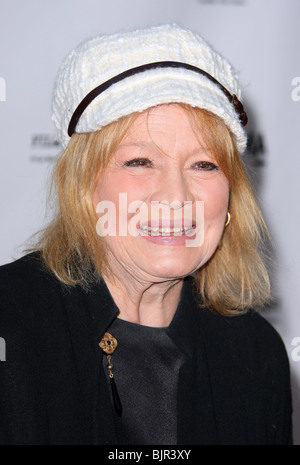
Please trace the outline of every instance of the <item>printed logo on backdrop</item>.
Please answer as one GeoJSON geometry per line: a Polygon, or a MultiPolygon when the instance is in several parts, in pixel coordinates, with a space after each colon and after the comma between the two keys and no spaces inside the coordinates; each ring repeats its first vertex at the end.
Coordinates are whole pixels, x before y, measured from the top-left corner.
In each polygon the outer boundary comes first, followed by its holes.
{"type": "Polygon", "coordinates": [[[251,131],[247,134],[248,138],[247,143],[246,156],[251,165],[255,167],[263,167],[265,164],[265,155],[266,151],[265,146],[264,137],[263,133],[251,131]]]}
{"type": "Polygon", "coordinates": [[[31,162],[38,163],[51,163],[55,162],[61,151],[61,145],[56,136],[52,134],[32,134],[31,139],[30,149],[31,153],[29,158],[31,162]]]}
{"type": "Polygon", "coordinates": [[[6,100],[6,82],[4,78],[2,77],[0,77],[0,102],[5,102],[6,100]]]}

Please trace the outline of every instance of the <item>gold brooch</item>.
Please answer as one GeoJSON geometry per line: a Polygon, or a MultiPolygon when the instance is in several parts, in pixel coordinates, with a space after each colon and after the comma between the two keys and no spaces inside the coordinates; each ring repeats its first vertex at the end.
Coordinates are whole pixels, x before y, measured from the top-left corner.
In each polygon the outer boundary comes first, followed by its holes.
{"type": "Polygon", "coordinates": [[[117,341],[110,333],[106,332],[100,342],[99,345],[103,351],[107,354],[112,354],[116,348],[118,344],[117,341]]]}
{"type": "Polygon", "coordinates": [[[115,350],[118,344],[117,340],[110,333],[106,332],[103,337],[99,343],[100,348],[106,353],[108,363],[107,367],[109,375],[111,385],[112,393],[115,409],[120,417],[122,413],[122,406],[114,379],[114,375],[112,371],[113,365],[111,359],[111,355],[115,350]]]}

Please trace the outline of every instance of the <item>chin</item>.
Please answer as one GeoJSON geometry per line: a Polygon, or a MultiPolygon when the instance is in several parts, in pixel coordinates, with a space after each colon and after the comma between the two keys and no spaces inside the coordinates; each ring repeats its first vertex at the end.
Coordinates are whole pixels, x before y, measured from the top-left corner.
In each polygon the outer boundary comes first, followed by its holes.
{"type": "Polygon", "coordinates": [[[145,267],[145,271],[152,276],[157,278],[172,279],[181,279],[189,275],[194,272],[197,266],[193,267],[190,261],[186,263],[175,259],[170,259],[166,260],[160,259],[154,262],[153,258],[149,267],[145,267]]]}

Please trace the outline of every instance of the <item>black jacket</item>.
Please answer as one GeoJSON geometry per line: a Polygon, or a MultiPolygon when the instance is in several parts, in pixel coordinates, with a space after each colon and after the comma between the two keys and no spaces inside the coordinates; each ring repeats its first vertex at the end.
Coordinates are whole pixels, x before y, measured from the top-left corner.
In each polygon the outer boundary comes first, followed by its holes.
{"type": "MultiPolygon", "coordinates": [[[[102,364],[102,351],[97,344],[116,315],[115,305],[103,281],[96,285],[87,293],[78,287],[70,288],[61,285],[59,281],[43,268],[38,255],[32,254],[0,268],[0,335],[6,342],[6,361],[0,362],[0,444],[102,444],[117,445],[117,440],[109,392],[102,364]]],[[[224,317],[197,306],[190,285],[185,281],[180,302],[181,311],[177,311],[168,330],[169,336],[189,358],[181,370],[178,388],[178,444],[234,444],[291,444],[291,407],[289,365],[284,346],[277,332],[256,312],[236,317],[224,317]]]]}

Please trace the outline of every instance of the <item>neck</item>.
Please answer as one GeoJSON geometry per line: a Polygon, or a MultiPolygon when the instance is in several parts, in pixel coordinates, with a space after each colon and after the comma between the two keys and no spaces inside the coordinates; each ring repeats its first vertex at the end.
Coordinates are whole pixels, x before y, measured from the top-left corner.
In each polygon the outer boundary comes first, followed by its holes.
{"type": "Polygon", "coordinates": [[[183,283],[183,279],[178,279],[156,282],[139,281],[134,277],[118,279],[117,275],[113,281],[109,276],[103,276],[107,286],[115,302],[119,309],[119,318],[131,322],[147,326],[158,327],[168,327],[176,311],[180,299],[180,295],[183,283]]]}

